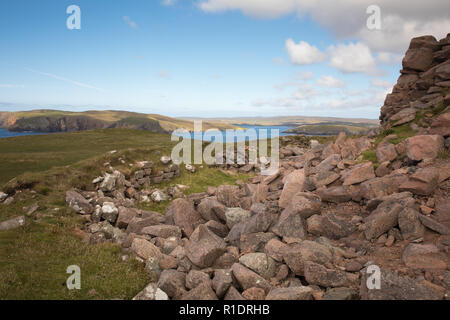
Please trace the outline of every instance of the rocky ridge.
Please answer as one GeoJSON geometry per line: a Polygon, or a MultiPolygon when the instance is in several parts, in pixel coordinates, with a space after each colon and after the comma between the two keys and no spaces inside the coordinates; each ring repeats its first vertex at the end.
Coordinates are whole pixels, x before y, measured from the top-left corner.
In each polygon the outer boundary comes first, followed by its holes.
{"type": "MultiPolygon", "coordinates": [[[[450,66],[449,36],[439,42],[427,36],[413,39],[404,60],[404,70],[381,112],[382,128],[361,137],[348,137],[342,132],[334,141],[323,144],[299,140],[293,137],[282,137],[279,171],[270,176],[260,176],[256,165],[228,165],[223,169],[245,172],[256,170],[256,174],[246,182],[209,188],[204,192],[186,196],[180,191],[184,186],[169,190],[156,189],[157,178],[170,179],[180,171],[167,157],[160,158],[166,169],[160,176],[152,172],[153,164],[142,161],[140,169],[127,177],[108,165],[104,175],[93,180],[94,191],[68,190],[65,203],[84,218],[84,238],[87,243],[114,242],[122,246],[126,258],[134,257],[143,263],[152,280],[134,299],[153,300],[182,299],[266,300],[433,299],[450,299],[450,150],[448,122],[450,99],[442,93],[449,89],[450,74],[442,73],[441,68],[450,66]],[[163,201],[172,200],[164,214],[136,209],[136,203],[142,201],[163,201]],[[370,276],[366,270],[374,265],[380,268],[381,289],[368,289],[367,282],[370,276]],[[415,134],[403,139],[388,130],[407,125],[415,134]],[[422,96],[421,81],[428,79],[424,74],[434,68],[433,83],[422,96]],[[432,87],[442,88],[435,100],[424,99],[432,87]],[[427,102],[426,108],[412,108],[406,101],[427,102]],[[367,151],[375,152],[377,165],[364,159],[367,151]],[[430,116],[417,119],[418,110],[430,111],[430,116]],[[404,87],[405,74],[414,80],[404,87]],[[412,109],[416,110],[414,116],[408,116],[412,109]]],[[[24,223],[20,217],[1,224],[1,228],[18,227],[24,223]]],[[[10,202],[11,196],[0,192],[0,202],[10,202]]],[[[267,165],[269,158],[259,160],[261,165],[267,165]]],[[[189,171],[195,174],[195,168],[189,166],[189,171]]]]}

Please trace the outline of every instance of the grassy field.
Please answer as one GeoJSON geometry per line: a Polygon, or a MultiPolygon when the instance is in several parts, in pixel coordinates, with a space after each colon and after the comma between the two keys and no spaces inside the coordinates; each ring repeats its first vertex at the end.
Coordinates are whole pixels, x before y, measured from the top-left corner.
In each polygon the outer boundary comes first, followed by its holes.
{"type": "MultiPolygon", "coordinates": [[[[39,208],[35,216],[27,218],[25,226],[14,230],[0,233],[0,299],[130,299],[148,284],[149,279],[142,266],[133,259],[122,260],[121,248],[113,244],[86,245],[80,236],[81,218],[65,205],[65,191],[73,187],[92,189],[92,179],[101,174],[106,162],[125,173],[129,173],[136,168],[130,167],[135,161],[152,160],[157,168],[161,156],[165,154],[169,155],[173,144],[168,135],[121,129],[104,130],[0,139],[0,174],[3,183],[14,176],[18,176],[5,184],[0,189],[5,191],[20,190],[14,197],[14,202],[9,205],[0,205],[0,221],[16,216],[24,214],[31,205],[37,203],[39,208]],[[82,290],[68,290],[65,284],[67,278],[66,269],[69,265],[78,265],[81,269],[82,290]],[[118,150],[113,154],[108,152],[112,150],[118,150]]],[[[204,166],[193,175],[182,168],[180,177],[158,186],[164,187],[170,184],[183,184],[191,187],[183,192],[187,194],[205,191],[208,186],[217,186],[223,184],[234,184],[239,179],[245,181],[249,176],[238,174],[229,174],[220,170],[204,166]]],[[[168,202],[143,207],[163,213],[168,202]]]]}

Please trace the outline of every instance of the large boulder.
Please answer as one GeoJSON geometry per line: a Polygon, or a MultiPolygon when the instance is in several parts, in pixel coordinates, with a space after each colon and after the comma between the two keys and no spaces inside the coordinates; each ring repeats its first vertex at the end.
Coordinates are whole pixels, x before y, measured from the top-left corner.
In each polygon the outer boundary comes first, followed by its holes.
{"type": "Polygon", "coordinates": [[[194,230],[201,224],[205,222],[200,215],[194,208],[194,204],[191,200],[179,198],[174,200],[173,201],[166,211],[166,223],[176,225],[181,228],[181,229],[186,236],[190,237],[194,230]]]}
{"type": "Polygon", "coordinates": [[[153,283],[151,283],[148,285],[132,299],[135,300],[169,300],[168,296],[164,291],[157,287],[157,284],[153,283]]]}
{"type": "Polygon", "coordinates": [[[310,261],[315,263],[324,264],[332,261],[333,254],[329,248],[319,243],[307,240],[305,240],[300,243],[296,243],[290,244],[283,249],[282,255],[284,260],[292,272],[298,275],[304,275],[304,270],[306,262],[310,261]]]}
{"type": "Polygon", "coordinates": [[[341,203],[346,202],[352,199],[352,197],[345,187],[341,186],[334,186],[336,187],[323,188],[317,189],[317,193],[323,201],[335,203],[341,203]]]}
{"type": "Polygon", "coordinates": [[[394,145],[390,143],[380,143],[376,150],[376,154],[378,162],[381,163],[386,162],[386,161],[390,162],[396,159],[397,155],[397,153],[394,145]]]}
{"type": "Polygon", "coordinates": [[[25,217],[23,216],[17,216],[19,217],[12,218],[8,220],[1,222],[0,223],[0,231],[6,231],[10,230],[23,226],[25,223],[25,217]]]}
{"type": "Polygon", "coordinates": [[[444,145],[444,138],[440,135],[416,135],[405,140],[406,154],[410,160],[419,161],[426,159],[435,159],[440,151],[444,145]]]}
{"type": "Polygon", "coordinates": [[[343,174],[342,173],[341,179],[343,182],[344,186],[356,184],[376,177],[375,176],[373,165],[371,162],[365,162],[355,166],[343,174]]]}
{"type": "Polygon", "coordinates": [[[419,280],[399,275],[389,270],[383,270],[382,268],[381,273],[380,289],[368,289],[366,284],[368,275],[363,271],[363,278],[361,281],[360,291],[362,299],[367,300],[440,300],[444,297],[445,289],[430,282],[425,280],[419,280]]]}
{"type": "Polygon", "coordinates": [[[432,124],[430,132],[431,134],[440,135],[444,137],[449,137],[450,135],[450,112],[445,112],[447,113],[442,114],[435,119],[432,124]]]}
{"type": "Polygon", "coordinates": [[[286,179],[279,201],[279,206],[282,208],[286,208],[291,202],[291,200],[296,193],[300,192],[305,191],[306,176],[303,169],[299,169],[301,170],[296,170],[290,173],[285,179],[286,179]]]}
{"type": "Polygon", "coordinates": [[[264,253],[249,253],[240,257],[239,262],[243,265],[257,273],[264,278],[268,280],[274,276],[276,271],[276,264],[274,260],[264,253]]]}
{"type": "Polygon", "coordinates": [[[237,207],[239,206],[240,196],[240,191],[238,186],[224,185],[222,185],[217,188],[216,193],[217,200],[223,204],[227,207],[237,207]]]}
{"type": "Polygon", "coordinates": [[[398,214],[398,224],[404,240],[412,240],[417,239],[423,237],[425,229],[421,222],[419,218],[420,214],[418,211],[413,208],[405,208],[398,214]]]}
{"type": "Polygon", "coordinates": [[[225,211],[226,223],[227,225],[230,229],[235,225],[249,218],[250,216],[250,211],[237,207],[238,208],[230,208],[225,211]]]}
{"type": "Polygon", "coordinates": [[[101,209],[102,214],[101,217],[105,220],[109,222],[114,225],[117,219],[118,215],[118,209],[113,202],[104,202],[101,209]]]}
{"type": "Polygon", "coordinates": [[[220,222],[225,222],[226,220],[225,213],[226,209],[225,205],[221,203],[214,197],[209,197],[201,200],[200,204],[197,206],[197,210],[203,219],[207,221],[214,220],[220,222]]]}
{"type": "Polygon", "coordinates": [[[268,281],[256,273],[238,263],[233,264],[231,269],[234,277],[242,289],[246,290],[253,287],[260,288],[264,290],[266,294],[271,290],[271,286],[268,281]]]}
{"type": "Polygon", "coordinates": [[[164,291],[168,296],[172,298],[177,296],[181,296],[185,291],[185,284],[186,274],[172,269],[167,269],[169,270],[164,270],[161,274],[157,284],[158,288],[164,291]]]}
{"type": "Polygon", "coordinates": [[[365,228],[364,233],[367,240],[377,238],[381,235],[387,232],[398,224],[398,217],[400,212],[405,208],[414,206],[415,202],[413,198],[408,197],[401,199],[393,199],[387,200],[378,205],[378,207],[368,216],[364,225],[365,228]]]}
{"type": "Polygon", "coordinates": [[[137,254],[140,257],[145,260],[147,260],[151,258],[158,260],[161,258],[162,254],[160,251],[160,249],[150,242],[144,239],[138,238],[134,238],[134,239],[131,246],[131,250],[137,254]]]}
{"type": "Polygon", "coordinates": [[[434,190],[438,184],[439,178],[439,169],[432,167],[427,167],[425,168],[421,168],[411,175],[409,180],[401,184],[398,191],[408,191],[418,195],[430,195],[434,190]]]}
{"type": "Polygon", "coordinates": [[[317,285],[325,287],[348,287],[357,285],[359,276],[356,274],[343,271],[340,270],[328,269],[324,266],[320,264],[315,263],[311,261],[306,261],[304,268],[304,273],[306,281],[310,284],[317,285]]]}
{"type": "Polygon", "coordinates": [[[421,269],[426,269],[428,270],[433,269],[444,270],[447,268],[447,264],[448,256],[444,253],[439,251],[439,250],[435,245],[431,244],[420,244],[410,243],[403,252],[402,259],[406,266],[410,268],[421,269]]]}
{"type": "Polygon", "coordinates": [[[77,192],[73,190],[71,190],[66,192],[66,202],[68,206],[74,209],[77,213],[84,214],[91,214],[93,211],[93,207],[88,200],[85,199],[82,195],[77,192]]]}
{"type": "Polygon", "coordinates": [[[399,191],[399,186],[403,183],[408,180],[408,176],[406,174],[393,172],[391,174],[381,177],[376,178],[366,181],[361,184],[360,194],[363,198],[368,199],[372,199],[377,198],[396,193],[399,191]]]}
{"type": "Polygon", "coordinates": [[[224,240],[216,235],[208,228],[204,225],[200,225],[192,234],[186,247],[186,252],[188,259],[197,266],[203,268],[210,267],[220,256],[226,252],[226,244],[224,240]]]}
{"type": "Polygon", "coordinates": [[[312,297],[313,290],[311,287],[303,286],[299,287],[277,288],[272,289],[266,297],[266,300],[312,300],[313,296],[312,297]]]}

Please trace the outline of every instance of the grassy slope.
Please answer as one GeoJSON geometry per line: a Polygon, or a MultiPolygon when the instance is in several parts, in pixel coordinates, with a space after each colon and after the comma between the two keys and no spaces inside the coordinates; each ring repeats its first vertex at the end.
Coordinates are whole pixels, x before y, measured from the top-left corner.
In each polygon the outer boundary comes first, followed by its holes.
{"type": "MultiPolygon", "coordinates": [[[[111,124],[120,120],[131,117],[135,118],[140,117],[138,118],[150,119],[159,121],[161,126],[168,131],[172,131],[178,128],[184,128],[189,130],[193,130],[193,122],[191,121],[174,118],[169,117],[157,114],[146,114],[124,111],[115,111],[111,110],[99,111],[73,112],[56,110],[31,110],[33,111],[28,111],[9,113],[4,113],[3,116],[9,115],[18,118],[28,118],[42,116],[88,116],[105,122],[111,124]]],[[[237,127],[230,124],[208,121],[203,122],[203,129],[205,130],[213,128],[226,129],[232,129],[237,127]]],[[[2,116],[0,113],[0,119],[2,116]]]]}
{"type": "Polygon", "coordinates": [[[290,132],[294,132],[312,134],[336,134],[343,131],[349,134],[360,134],[368,131],[369,127],[359,126],[353,125],[331,124],[314,124],[310,125],[302,125],[287,131],[290,132]]]}
{"type": "MultiPolygon", "coordinates": [[[[14,163],[27,158],[27,167],[15,167],[16,172],[25,172],[5,186],[32,185],[32,191],[23,191],[15,196],[15,201],[9,206],[0,205],[0,221],[23,214],[30,205],[39,203],[39,215],[47,215],[38,220],[28,219],[25,226],[8,232],[0,232],[0,299],[108,299],[115,298],[130,299],[148,283],[149,279],[142,266],[132,260],[122,261],[120,248],[115,245],[106,243],[92,246],[86,246],[76,234],[81,225],[81,218],[65,205],[65,191],[73,187],[92,188],[91,180],[102,172],[103,164],[107,162],[124,172],[131,171],[129,163],[142,160],[153,160],[156,166],[161,155],[170,153],[172,144],[168,139],[168,135],[121,129],[110,129],[94,131],[1,139],[0,155],[9,161],[0,168],[4,181],[10,176],[9,169],[14,163]],[[64,284],[67,278],[66,267],[73,264],[79,265],[81,269],[82,289],[69,291],[64,284]],[[113,149],[119,150],[113,154],[106,152],[113,149]],[[122,164],[119,159],[124,159],[126,163],[122,164]]],[[[185,193],[204,192],[209,185],[234,184],[237,179],[246,180],[247,176],[241,175],[231,176],[217,169],[205,167],[193,175],[181,169],[181,176],[171,181],[170,184],[178,183],[191,186],[185,193]]],[[[147,209],[164,212],[167,203],[146,206],[147,209]]]]}

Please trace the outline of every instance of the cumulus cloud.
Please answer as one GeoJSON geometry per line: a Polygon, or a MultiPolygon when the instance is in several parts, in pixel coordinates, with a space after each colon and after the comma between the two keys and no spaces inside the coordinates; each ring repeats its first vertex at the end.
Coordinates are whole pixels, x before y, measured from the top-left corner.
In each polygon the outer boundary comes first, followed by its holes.
{"type": "Polygon", "coordinates": [[[301,42],[297,44],[290,38],[286,40],[286,49],[290,58],[290,59],[293,64],[302,65],[317,63],[324,61],[327,57],[326,54],[321,51],[316,47],[311,45],[305,41],[301,41],[301,42]]]}
{"type": "Polygon", "coordinates": [[[310,99],[318,95],[319,94],[317,90],[310,84],[306,83],[299,86],[299,88],[292,94],[292,98],[296,100],[305,100],[310,99]]]}
{"type": "Polygon", "coordinates": [[[400,53],[404,53],[411,38],[419,35],[430,34],[440,38],[444,37],[450,28],[450,13],[448,1],[442,0],[409,0],[407,4],[401,1],[383,0],[377,0],[376,4],[381,8],[381,30],[369,30],[366,23],[369,16],[366,12],[367,7],[374,4],[373,0],[341,0],[338,5],[330,5],[330,0],[200,0],[199,7],[206,12],[216,12],[232,10],[238,10],[249,16],[264,18],[274,18],[293,13],[300,17],[307,16],[323,27],[325,27],[341,39],[354,39],[358,37],[373,50],[385,50],[400,53]]]}
{"type": "Polygon", "coordinates": [[[344,83],[342,80],[335,78],[332,76],[323,76],[317,80],[317,83],[318,85],[332,88],[340,88],[344,87],[344,83]]]}
{"type": "Polygon", "coordinates": [[[330,65],[345,73],[351,73],[362,72],[372,74],[375,72],[375,60],[368,46],[360,42],[355,43],[341,44],[334,46],[330,46],[327,50],[330,56],[330,65]]]}
{"type": "Polygon", "coordinates": [[[122,17],[124,21],[124,22],[128,24],[130,27],[134,29],[137,28],[137,24],[132,20],[131,19],[129,16],[124,16],[122,17]]]}
{"type": "Polygon", "coordinates": [[[303,72],[299,72],[293,75],[292,77],[297,80],[301,80],[303,81],[310,80],[314,78],[314,73],[310,71],[301,71],[303,72]]]}

